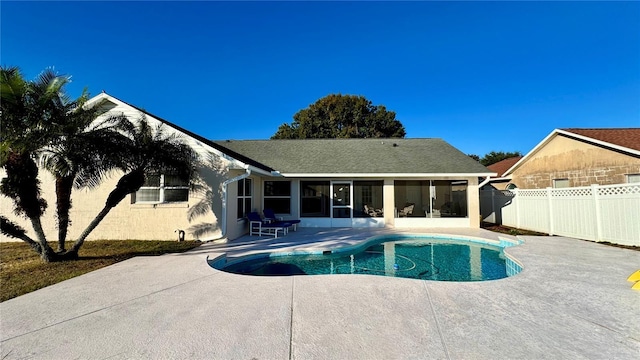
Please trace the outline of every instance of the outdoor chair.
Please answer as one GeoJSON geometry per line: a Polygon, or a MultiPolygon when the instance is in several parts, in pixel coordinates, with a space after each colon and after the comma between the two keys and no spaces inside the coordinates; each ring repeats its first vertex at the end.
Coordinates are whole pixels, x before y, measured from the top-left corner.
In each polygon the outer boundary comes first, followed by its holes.
{"type": "Polygon", "coordinates": [[[285,235],[288,233],[288,228],[292,226],[292,224],[288,222],[263,220],[257,212],[251,212],[247,214],[250,225],[250,236],[253,236],[255,234],[261,236],[274,236],[276,239],[278,236],[278,231],[282,231],[282,234],[285,235]]]}
{"type": "Polygon", "coordinates": [[[415,206],[415,204],[406,204],[404,208],[399,211],[398,214],[401,217],[406,217],[412,214],[415,206]]]}
{"type": "Polygon", "coordinates": [[[273,210],[269,208],[265,208],[263,211],[264,216],[265,220],[267,220],[273,222],[279,222],[277,221],[289,223],[292,225],[294,231],[297,231],[297,225],[302,221],[298,219],[285,219],[281,217],[276,217],[276,216],[273,210]]]}
{"type": "Polygon", "coordinates": [[[383,215],[383,210],[381,209],[377,209],[369,207],[366,203],[364,206],[364,209],[365,213],[371,217],[382,217],[383,215]]]}

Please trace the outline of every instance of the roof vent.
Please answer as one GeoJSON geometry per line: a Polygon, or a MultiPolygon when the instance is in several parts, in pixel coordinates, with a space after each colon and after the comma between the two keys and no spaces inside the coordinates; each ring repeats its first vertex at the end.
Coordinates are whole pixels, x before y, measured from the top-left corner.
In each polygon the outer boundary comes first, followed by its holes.
{"type": "Polygon", "coordinates": [[[394,147],[398,147],[398,144],[397,143],[393,143],[392,147],[393,146],[394,147]]]}

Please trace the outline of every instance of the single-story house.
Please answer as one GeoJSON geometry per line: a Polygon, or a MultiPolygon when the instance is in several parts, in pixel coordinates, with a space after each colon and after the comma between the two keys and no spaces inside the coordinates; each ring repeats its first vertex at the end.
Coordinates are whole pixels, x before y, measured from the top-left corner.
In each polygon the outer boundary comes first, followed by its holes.
{"type": "Polygon", "coordinates": [[[549,187],[555,188],[587,186],[594,184],[602,185],[621,184],[635,182],[640,182],[640,128],[602,128],[592,129],[569,128],[554,130],[533,149],[496,178],[482,182],[483,186],[488,183],[500,189],[499,184],[506,184],[504,188],[541,189],[549,187]]]}
{"type": "MultiPolygon", "coordinates": [[[[211,192],[212,199],[190,191],[188,185],[179,183],[167,173],[148,176],[147,183],[135,194],[115,207],[92,233],[88,239],[177,239],[180,230],[187,231],[186,239],[194,239],[193,235],[187,230],[202,223],[210,224],[213,231],[199,238],[205,240],[220,238],[234,239],[248,233],[246,213],[271,208],[284,219],[301,219],[301,227],[480,227],[479,180],[496,174],[441,139],[343,139],[211,141],[103,92],[90,101],[106,100],[109,114],[123,114],[133,120],[143,115],[152,123],[163,124],[167,130],[179,133],[206,161],[200,172],[211,192]],[[212,200],[209,214],[188,221],[187,211],[203,200],[212,200]]],[[[96,189],[74,191],[69,239],[74,239],[100,210],[120,176],[113,176],[96,189]]],[[[41,171],[43,195],[49,204],[55,204],[54,182],[47,172],[41,171]]],[[[29,229],[26,221],[12,216],[12,201],[2,198],[1,213],[29,229]]],[[[50,206],[43,222],[47,234],[56,234],[54,209],[50,206]]]]}
{"type": "MultiPolygon", "coordinates": [[[[505,190],[509,185],[514,186],[510,182],[510,178],[505,178],[504,175],[508,169],[509,169],[519,161],[524,156],[516,156],[504,159],[498,162],[487,166],[490,171],[497,173],[497,176],[492,176],[489,181],[486,185],[498,190],[505,190]]],[[[485,189],[483,187],[481,190],[485,189]]]]}

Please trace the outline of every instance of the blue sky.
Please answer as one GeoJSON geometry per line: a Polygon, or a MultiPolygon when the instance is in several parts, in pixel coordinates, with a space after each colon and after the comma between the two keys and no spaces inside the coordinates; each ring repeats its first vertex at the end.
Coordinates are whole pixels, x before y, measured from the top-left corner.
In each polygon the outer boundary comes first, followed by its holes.
{"type": "Polygon", "coordinates": [[[0,61],[3,66],[19,66],[30,80],[48,66],[74,78],[67,91],[77,97],[86,86],[93,95],[103,91],[208,138],[213,139],[268,139],[281,123],[291,123],[293,114],[330,93],[361,95],[396,112],[407,131],[407,137],[440,137],[464,152],[483,155],[491,151],[529,151],[555,128],[580,127],[640,127],[640,2],[187,2],[0,2],[1,26],[0,61]]]}

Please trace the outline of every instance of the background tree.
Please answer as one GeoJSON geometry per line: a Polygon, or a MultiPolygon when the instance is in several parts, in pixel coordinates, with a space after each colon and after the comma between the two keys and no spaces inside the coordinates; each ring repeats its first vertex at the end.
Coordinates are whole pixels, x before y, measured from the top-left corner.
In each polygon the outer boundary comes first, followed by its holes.
{"type": "Polygon", "coordinates": [[[481,163],[482,165],[487,166],[494,164],[505,159],[518,156],[523,156],[519,151],[511,152],[505,152],[499,151],[501,152],[490,151],[492,152],[488,153],[481,158],[477,155],[473,154],[468,154],[468,156],[481,163]]]}
{"type": "Polygon", "coordinates": [[[386,110],[385,106],[381,105],[375,106],[363,96],[332,94],[318,100],[305,109],[301,110],[293,116],[294,121],[290,124],[282,124],[271,139],[338,138],[403,138],[406,133],[404,127],[396,117],[395,112],[386,110]]]}

